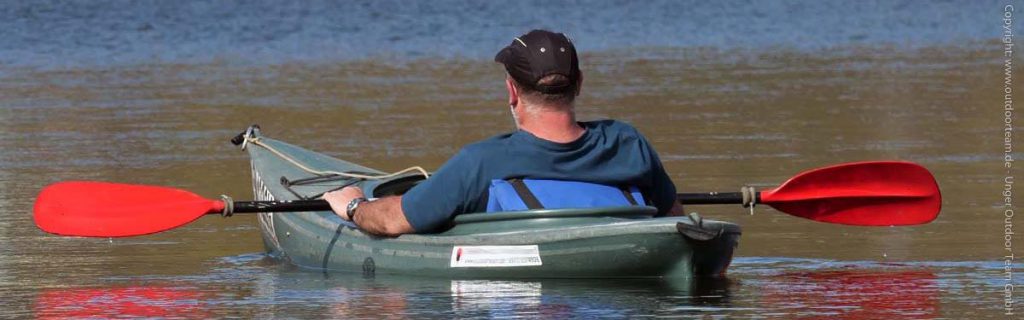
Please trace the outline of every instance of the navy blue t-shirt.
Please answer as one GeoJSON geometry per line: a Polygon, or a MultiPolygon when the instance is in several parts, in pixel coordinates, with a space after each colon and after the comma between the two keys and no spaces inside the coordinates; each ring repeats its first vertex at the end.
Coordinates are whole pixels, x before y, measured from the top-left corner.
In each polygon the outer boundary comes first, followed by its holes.
{"type": "Polygon", "coordinates": [[[580,181],[616,186],[623,185],[637,186],[658,210],[660,215],[668,213],[676,200],[676,189],[663,167],[655,151],[644,137],[633,127],[625,123],[611,120],[578,123],[587,130],[579,139],[568,143],[558,143],[542,139],[522,130],[497,136],[466,146],[426,180],[409,190],[402,198],[402,208],[408,221],[417,232],[432,232],[445,225],[458,214],[486,212],[487,191],[493,179],[523,178],[580,181]]]}

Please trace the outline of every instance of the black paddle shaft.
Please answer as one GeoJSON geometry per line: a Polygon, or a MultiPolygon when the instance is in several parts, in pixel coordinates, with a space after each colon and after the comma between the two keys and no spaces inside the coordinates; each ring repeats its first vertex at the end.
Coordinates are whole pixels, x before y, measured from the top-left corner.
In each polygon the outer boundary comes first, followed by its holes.
{"type": "MultiPolygon", "coordinates": [[[[692,205],[719,204],[743,204],[743,193],[739,192],[712,192],[708,193],[686,193],[678,194],[677,197],[681,204],[692,205]]],[[[755,203],[761,203],[761,192],[755,192],[755,203]]]]}
{"type": "MultiPolygon", "coordinates": [[[[319,199],[312,200],[272,201],[233,201],[233,213],[285,212],[320,211],[327,211],[332,209],[326,200],[319,199]]],[[[682,204],[691,205],[737,204],[743,204],[743,195],[739,192],[712,192],[708,193],[686,193],[678,194],[677,198],[682,204]]],[[[760,192],[756,192],[756,202],[760,203],[760,192]]]]}
{"type": "Polygon", "coordinates": [[[279,212],[291,212],[314,211],[327,211],[332,209],[326,200],[319,199],[314,200],[303,200],[281,201],[237,201],[233,202],[233,213],[279,212]]]}

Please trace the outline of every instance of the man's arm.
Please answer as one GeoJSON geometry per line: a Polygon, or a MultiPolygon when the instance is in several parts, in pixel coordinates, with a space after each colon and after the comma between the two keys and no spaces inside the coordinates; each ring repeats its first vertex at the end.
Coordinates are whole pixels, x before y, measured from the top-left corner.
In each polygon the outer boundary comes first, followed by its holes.
{"type": "Polygon", "coordinates": [[[667,215],[668,216],[681,216],[685,214],[685,211],[683,207],[680,202],[676,201],[673,205],[672,208],[667,215]]]}
{"type": "Polygon", "coordinates": [[[658,212],[666,216],[681,216],[685,214],[684,208],[678,199],[677,190],[671,179],[659,162],[655,169],[654,184],[651,192],[654,197],[653,201],[655,206],[664,211],[658,212]],[[666,206],[669,210],[665,210],[666,206]]]}
{"type": "Polygon", "coordinates": [[[390,196],[373,201],[364,203],[358,207],[354,214],[355,224],[365,231],[378,235],[393,237],[403,234],[416,232],[407,220],[401,205],[402,196],[390,196]]]}
{"type": "MultiPolygon", "coordinates": [[[[369,233],[382,236],[394,237],[402,234],[415,233],[414,229],[406,218],[401,205],[402,196],[391,196],[360,204],[354,212],[354,223],[361,229],[369,233]]],[[[324,194],[323,198],[328,201],[335,213],[344,220],[348,220],[347,207],[352,200],[364,196],[362,190],[356,187],[347,187],[340,190],[324,194]]]]}
{"type": "Polygon", "coordinates": [[[651,166],[650,178],[651,184],[644,196],[650,196],[652,204],[659,209],[658,216],[680,216],[685,214],[684,210],[681,204],[678,200],[677,189],[674,183],[669,176],[664,167],[657,153],[649,142],[641,133],[631,126],[624,124],[629,131],[636,136],[639,144],[639,155],[647,155],[647,165],[651,166]]]}

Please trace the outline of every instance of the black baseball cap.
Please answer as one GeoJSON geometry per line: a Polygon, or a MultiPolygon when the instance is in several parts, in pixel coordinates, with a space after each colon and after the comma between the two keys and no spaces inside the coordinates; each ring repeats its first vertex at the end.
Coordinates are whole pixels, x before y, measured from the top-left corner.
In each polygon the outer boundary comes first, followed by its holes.
{"type": "Polygon", "coordinates": [[[544,93],[553,94],[565,92],[575,87],[580,78],[580,72],[576,50],[573,44],[564,34],[543,30],[533,30],[528,33],[515,38],[510,45],[502,49],[495,57],[495,61],[503,64],[508,74],[520,84],[544,93]],[[539,85],[538,81],[544,77],[553,74],[560,74],[565,76],[569,79],[569,83],[552,85],[539,85]]]}

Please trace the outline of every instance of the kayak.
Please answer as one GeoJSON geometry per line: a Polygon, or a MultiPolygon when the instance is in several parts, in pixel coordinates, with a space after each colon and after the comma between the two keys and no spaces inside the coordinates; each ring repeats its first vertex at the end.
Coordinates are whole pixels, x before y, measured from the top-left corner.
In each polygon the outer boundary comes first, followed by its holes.
{"type": "MultiPolygon", "coordinates": [[[[739,225],[726,222],[702,219],[696,216],[653,217],[657,209],[647,206],[533,210],[514,212],[464,214],[456,216],[446,230],[427,234],[407,234],[396,237],[382,237],[368,234],[329,211],[258,213],[258,220],[264,244],[271,256],[282,259],[302,268],[343,272],[361,272],[366,275],[393,274],[451,278],[573,278],[686,277],[723,274],[730,263],[741,233],[739,225]]],[[[256,125],[234,140],[250,157],[255,200],[274,201],[314,199],[326,192],[349,186],[360,186],[368,197],[376,198],[400,195],[424,179],[426,173],[410,172],[391,174],[335,158],[263,136],[256,125]]]]}

